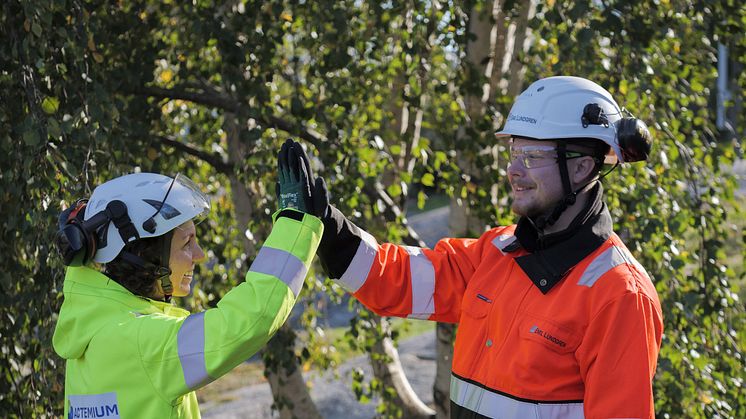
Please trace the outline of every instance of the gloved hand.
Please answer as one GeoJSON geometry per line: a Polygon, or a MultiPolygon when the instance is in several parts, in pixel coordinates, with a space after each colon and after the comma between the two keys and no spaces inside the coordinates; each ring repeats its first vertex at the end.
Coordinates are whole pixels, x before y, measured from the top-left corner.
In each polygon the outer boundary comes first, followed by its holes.
{"type": "Polygon", "coordinates": [[[322,177],[316,177],[314,184],[310,181],[313,177],[308,156],[300,144],[292,140],[288,139],[282,146],[278,156],[278,181],[276,185],[276,192],[280,208],[294,208],[317,217],[322,218],[329,213],[329,203],[328,190],[322,177]]]}

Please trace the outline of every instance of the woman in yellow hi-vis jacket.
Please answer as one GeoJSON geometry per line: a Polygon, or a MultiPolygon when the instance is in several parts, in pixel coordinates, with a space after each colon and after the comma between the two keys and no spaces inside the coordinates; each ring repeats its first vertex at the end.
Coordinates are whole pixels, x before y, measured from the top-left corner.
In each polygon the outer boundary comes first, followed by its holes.
{"type": "Polygon", "coordinates": [[[205,257],[195,235],[194,220],[209,211],[209,199],[187,178],[178,174],[175,178],[151,173],[136,173],[116,178],[97,187],[88,201],[80,201],[61,215],[58,242],[67,270],[63,289],[64,299],[53,339],[54,350],[66,360],[65,399],[65,416],[69,418],[187,418],[200,417],[195,390],[223,375],[258,351],[287,319],[299,293],[324,228],[297,184],[301,175],[296,164],[294,172],[285,173],[279,189],[285,192],[271,232],[246,275],[246,281],[229,291],[214,308],[193,315],[171,304],[170,296],[186,296],[190,291],[193,266],[205,257]]]}

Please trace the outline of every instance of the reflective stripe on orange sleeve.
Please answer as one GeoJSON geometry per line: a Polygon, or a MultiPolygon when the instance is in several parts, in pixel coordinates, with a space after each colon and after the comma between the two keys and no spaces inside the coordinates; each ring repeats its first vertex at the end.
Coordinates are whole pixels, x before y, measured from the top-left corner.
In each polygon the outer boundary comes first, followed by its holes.
{"type": "Polygon", "coordinates": [[[409,257],[412,295],[412,310],[408,318],[427,319],[434,313],[435,271],[432,263],[423,252],[421,248],[415,247],[406,247],[409,257]]]}
{"type": "Polygon", "coordinates": [[[346,270],[342,275],[339,280],[344,289],[351,293],[357,292],[365,282],[376,257],[378,252],[378,244],[375,238],[365,231],[360,229],[360,242],[357,250],[352,260],[346,270]]]}

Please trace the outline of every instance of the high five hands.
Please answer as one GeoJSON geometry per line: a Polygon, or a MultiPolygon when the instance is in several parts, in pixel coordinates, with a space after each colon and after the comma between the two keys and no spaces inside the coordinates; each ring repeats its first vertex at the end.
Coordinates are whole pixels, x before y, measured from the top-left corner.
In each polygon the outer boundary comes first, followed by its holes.
{"type": "Polygon", "coordinates": [[[313,176],[308,156],[299,143],[289,139],[282,145],[278,157],[278,181],[276,185],[276,193],[278,200],[279,208],[293,208],[320,218],[328,215],[329,207],[328,189],[323,178],[319,177],[315,178],[315,183],[311,183],[313,176]]]}

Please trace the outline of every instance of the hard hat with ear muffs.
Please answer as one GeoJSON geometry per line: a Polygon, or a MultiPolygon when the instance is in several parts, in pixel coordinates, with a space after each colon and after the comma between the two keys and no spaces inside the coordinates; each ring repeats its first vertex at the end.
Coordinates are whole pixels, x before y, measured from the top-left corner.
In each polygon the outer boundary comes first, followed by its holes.
{"type": "Polygon", "coordinates": [[[646,160],[650,152],[652,139],[649,131],[644,123],[631,116],[626,117],[622,114],[627,111],[620,108],[608,91],[592,81],[583,78],[567,76],[557,76],[539,80],[533,83],[517,98],[510,111],[503,129],[495,134],[497,138],[508,138],[519,137],[535,140],[553,141],[557,143],[557,160],[564,193],[564,197],[557,203],[552,211],[537,218],[533,224],[540,230],[556,222],[567,208],[575,203],[577,194],[593,181],[601,180],[596,178],[573,190],[568,174],[567,156],[568,146],[574,142],[585,143],[589,140],[597,140],[610,146],[603,163],[614,164],[646,160]]]}
{"type": "Polygon", "coordinates": [[[521,137],[537,140],[566,140],[568,144],[574,139],[597,139],[609,145],[610,150],[605,159],[605,163],[610,164],[640,161],[646,159],[650,152],[652,139],[646,125],[641,121],[631,116],[625,117],[624,111],[614,100],[608,91],[592,81],[583,78],[567,76],[558,76],[541,79],[531,84],[516,100],[510,111],[503,129],[495,134],[498,138],[521,137]]]}
{"type": "MultiPolygon", "coordinates": [[[[57,243],[65,264],[69,266],[79,266],[89,262],[106,263],[117,257],[127,243],[141,238],[156,237],[166,234],[185,222],[199,217],[209,212],[210,208],[209,200],[192,181],[180,174],[173,178],[155,173],[135,173],[116,178],[96,187],[89,201],[81,200],[61,214],[57,243]]],[[[128,255],[128,259],[137,260],[128,255]]]]}

